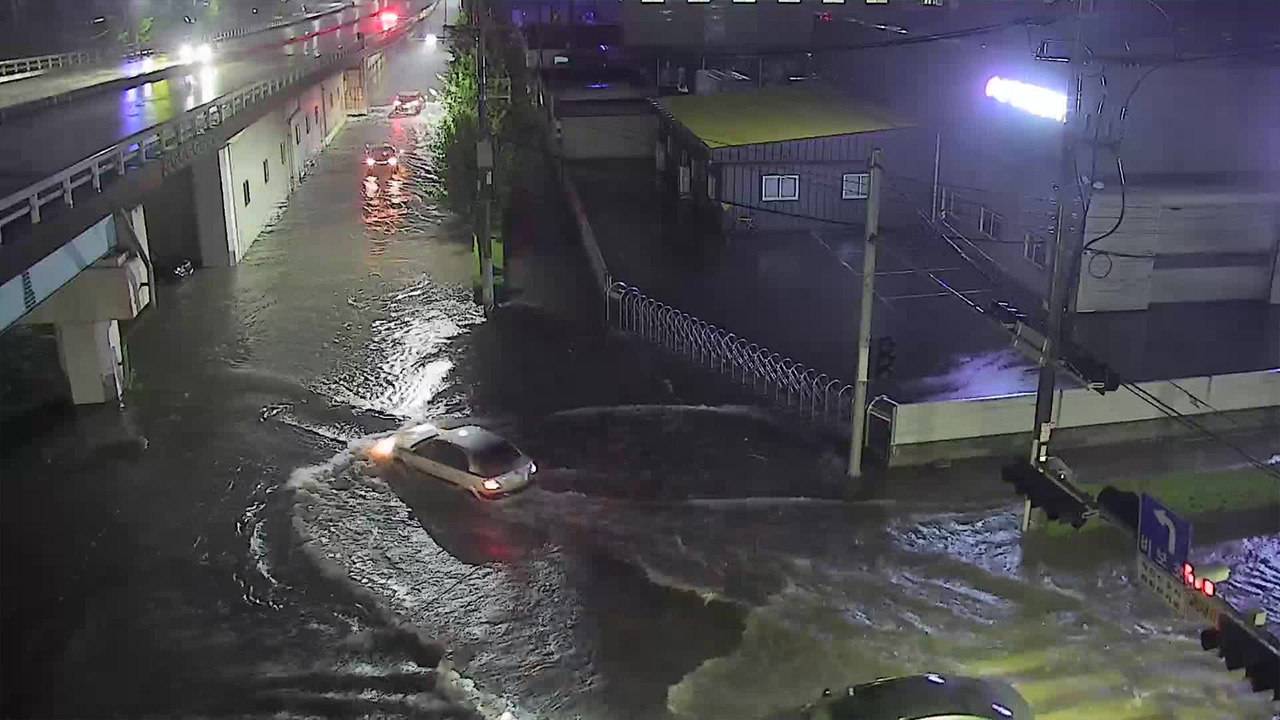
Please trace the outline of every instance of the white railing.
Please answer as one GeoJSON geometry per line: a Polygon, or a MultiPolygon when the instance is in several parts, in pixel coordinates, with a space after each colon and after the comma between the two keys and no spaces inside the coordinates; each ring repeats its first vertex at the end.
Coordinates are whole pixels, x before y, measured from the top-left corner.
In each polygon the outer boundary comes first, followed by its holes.
{"type": "Polygon", "coordinates": [[[853,407],[853,387],[841,380],[816,371],[779,354],[696,318],[645,295],[635,288],[616,281],[610,288],[607,305],[608,319],[612,325],[727,377],[778,408],[816,424],[842,430],[850,426],[853,407]]]}
{"type": "Polygon", "coordinates": [[[179,163],[200,152],[201,148],[188,149],[183,146],[242,111],[291,87],[314,74],[341,64],[351,55],[381,46],[379,42],[369,42],[365,48],[353,48],[328,56],[322,61],[292,70],[281,76],[243,87],[205,104],[197,106],[174,119],[123,139],[109,147],[43,180],[14,193],[0,201],[0,244],[5,226],[25,217],[33,223],[40,223],[49,204],[59,200],[69,208],[75,205],[74,191],[89,184],[95,193],[101,192],[104,184],[153,162],[173,159],[179,163]]]}
{"type": "Polygon", "coordinates": [[[62,54],[0,60],[0,77],[66,68],[96,61],[101,55],[85,52],[69,52],[62,54]]]}

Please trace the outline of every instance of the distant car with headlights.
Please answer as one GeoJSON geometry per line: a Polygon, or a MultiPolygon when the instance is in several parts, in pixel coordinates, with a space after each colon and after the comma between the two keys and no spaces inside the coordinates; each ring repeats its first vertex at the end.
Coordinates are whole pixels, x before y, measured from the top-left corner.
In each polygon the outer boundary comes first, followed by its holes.
{"type": "Polygon", "coordinates": [[[842,691],[825,691],[822,698],[802,708],[798,713],[785,716],[816,720],[1034,720],[1029,704],[1010,684],[996,680],[926,673],[918,675],[881,679],[871,682],[847,687],[842,691]]]}
{"type": "Polygon", "coordinates": [[[384,172],[394,171],[399,162],[397,151],[391,144],[382,144],[375,146],[366,146],[365,163],[367,173],[384,172]]]}
{"type": "Polygon", "coordinates": [[[424,101],[421,92],[402,92],[397,94],[393,102],[392,115],[416,115],[420,113],[423,108],[424,101]]]}
{"type": "Polygon", "coordinates": [[[536,470],[534,461],[504,438],[482,427],[471,425],[450,429],[424,424],[400,431],[375,443],[368,451],[372,458],[379,461],[399,461],[408,467],[456,486],[481,499],[492,500],[511,495],[528,487],[536,470]]]}

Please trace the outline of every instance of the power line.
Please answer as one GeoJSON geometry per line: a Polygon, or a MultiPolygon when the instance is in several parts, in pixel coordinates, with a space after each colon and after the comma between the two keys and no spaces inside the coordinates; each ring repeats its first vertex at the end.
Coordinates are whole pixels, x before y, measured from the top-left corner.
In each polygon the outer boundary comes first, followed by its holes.
{"type": "MultiPolygon", "coordinates": [[[[1185,414],[1161,400],[1153,394],[1132,382],[1123,382],[1121,385],[1145,402],[1186,427],[1193,429],[1231,449],[1256,468],[1280,481],[1280,470],[1275,469],[1265,462],[1257,458],[1247,451],[1206,427],[1191,417],[1185,414]]],[[[1193,398],[1195,397],[1184,389],[1179,388],[1193,398]]]]}
{"type": "MultiPolygon", "coordinates": [[[[1153,407],[1184,425],[1195,430],[1233,450],[1252,465],[1275,477],[1280,480],[1280,471],[1272,469],[1269,465],[1206,427],[1192,418],[1165,403],[1155,396],[1132,382],[1122,381],[1121,385],[1153,407]]],[[[1174,381],[1166,380],[1190,399],[1194,404],[1207,407],[1216,414],[1221,412],[1174,381]]],[[[989,314],[967,298],[958,294],[939,279],[929,274],[932,278],[946,289],[950,290],[970,307],[990,319],[989,314]]],[[[1060,369],[1064,367],[1064,363],[1058,358],[1049,359],[1060,369]]],[[[890,188],[902,194],[890,181],[890,188]]],[[[968,258],[961,253],[962,257],[968,258]]]]}

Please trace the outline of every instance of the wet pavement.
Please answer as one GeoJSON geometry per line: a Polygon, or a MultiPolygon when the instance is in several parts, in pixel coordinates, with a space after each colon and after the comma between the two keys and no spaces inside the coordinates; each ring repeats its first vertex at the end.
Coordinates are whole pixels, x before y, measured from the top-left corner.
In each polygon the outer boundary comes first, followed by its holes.
{"type": "MultiPolygon", "coordinates": [[[[203,270],[163,294],[126,335],[136,383],[123,408],[91,408],[22,429],[31,436],[4,451],[4,714],[45,717],[230,716],[470,716],[452,698],[463,698],[491,718],[752,718],[803,702],[825,687],[925,669],[1001,676],[1016,682],[1044,718],[1259,718],[1272,712],[1157,603],[1131,586],[1128,548],[1091,547],[1088,553],[1024,551],[1017,538],[1018,508],[1003,499],[932,497],[851,503],[823,499],[841,491],[841,457],[748,408],[714,382],[590,325],[588,272],[573,257],[553,189],[531,170],[522,180],[526,212],[514,219],[509,248],[514,300],[487,320],[470,301],[471,233],[432,196],[439,184],[425,155],[434,106],[417,118],[387,119],[385,105],[346,126],[300,186],[287,209],[236,268],[203,270]],[[361,449],[401,424],[475,419],[510,437],[539,461],[539,485],[505,502],[480,505],[421,477],[367,463],[361,449]],[[364,144],[388,140],[401,150],[400,186],[367,192],[360,160],[364,144]],[[559,274],[549,283],[535,269],[553,265],[559,274]]],[[[1275,596],[1280,584],[1276,535],[1262,535],[1202,549],[1249,572],[1254,591],[1275,596]]],[[[393,52],[373,101],[387,103],[394,91],[430,87],[442,58],[411,41],[393,52]]]]}
{"type": "MultiPolygon", "coordinates": [[[[650,296],[832,377],[855,378],[864,240],[861,229],[829,225],[814,230],[737,232],[721,244],[706,243],[663,216],[652,163],[646,160],[577,161],[568,165],[612,275],[650,296]]],[[[872,381],[872,395],[884,393],[900,402],[1003,396],[1036,390],[1038,366],[1012,347],[1009,335],[968,307],[955,293],[982,307],[995,298],[1029,305],[992,266],[981,271],[938,239],[917,228],[884,227],[879,248],[873,335],[893,337],[897,344],[893,380],[872,381]]],[[[1075,318],[1076,340],[1131,381],[1144,381],[1263,370],[1280,367],[1280,307],[1253,302],[1159,304],[1147,312],[1082,314],[1075,318]]],[[[896,217],[908,215],[901,197],[887,197],[885,214],[896,217]]],[[[1075,380],[1061,376],[1064,386],[1076,386],[1075,380]]]]}
{"type": "MultiPolygon", "coordinates": [[[[356,44],[357,29],[362,29],[372,42],[377,18],[366,18],[359,26],[345,25],[335,31],[287,46],[252,50],[228,49],[209,64],[190,64],[188,73],[170,72],[163,78],[134,87],[90,94],[69,102],[7,119],[0,130],[0,151],[9,161],[0,173],[0,196],[22,189],[109,147],[127,137],[172,120],[187,111],[237,89],[300,68],[318,65],[326,56],[356,44]]],[[[162,57],[135,60],[122,68],[126,74],[147,74],[163,69],[170,61],[162,57]]],[[[43,83],[38,79],[13,83],[12,90],[0,86],[0,95],[19,92],[25,82],[43,83]]]]}

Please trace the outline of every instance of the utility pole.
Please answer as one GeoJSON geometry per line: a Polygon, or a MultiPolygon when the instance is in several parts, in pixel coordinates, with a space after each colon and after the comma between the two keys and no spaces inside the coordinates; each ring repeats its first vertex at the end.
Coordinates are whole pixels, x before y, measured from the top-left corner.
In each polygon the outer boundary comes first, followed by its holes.
{"type": "MultiPolygon", "coordinates": [[[[1047,461],[1056,392],[1056,361],[1061,352],[1070,285],[1079,279],[1070,277],[1075,257],[1083,248],[1084,218],[1075,219],[1073,210],[1079,190],[1075,156],[1080,135],[1079,125],[1081,101],[1081,8],[1077,2],[1070,56],[1067,101],[1061,156],[1061,172],[1056,193],[1057,208],[1054,237],[1054,250],[1049,271],[1047,333],[1040,359],[1030,459],[1032,466],[1041,467],[1047,461]]],[[[1026,500],[1021,525],[1024,532],[1031,528],[1032,521],[1032,504],[1026,500]]]]}
{"type": "Polygon", "coordinates": [[[477,92],[480,138],[477,151],[480,188],[479,193],[479,218],[477,234],[482,276],[482,304],[487,315],[495,307],[494,279],[491,234],[491,207],[494,159],[495,154],[487,114],[487,72],[485,28],[487,17],[487,7],[478,2],[474,13],[478,37],[477,48],[478,56],[477,63],[478,85],[477,92]]]}
{"type": "Polygon", "coordinates": [[[881,149],[873,149],[870,164],[862,280],[858,346],[858,363],[852,410],[852,430],[848,474],[851,479],[861,478],[865,431],[874,295],[874,283],[876,264],[876,252],[882,181],[881,149]]]}

